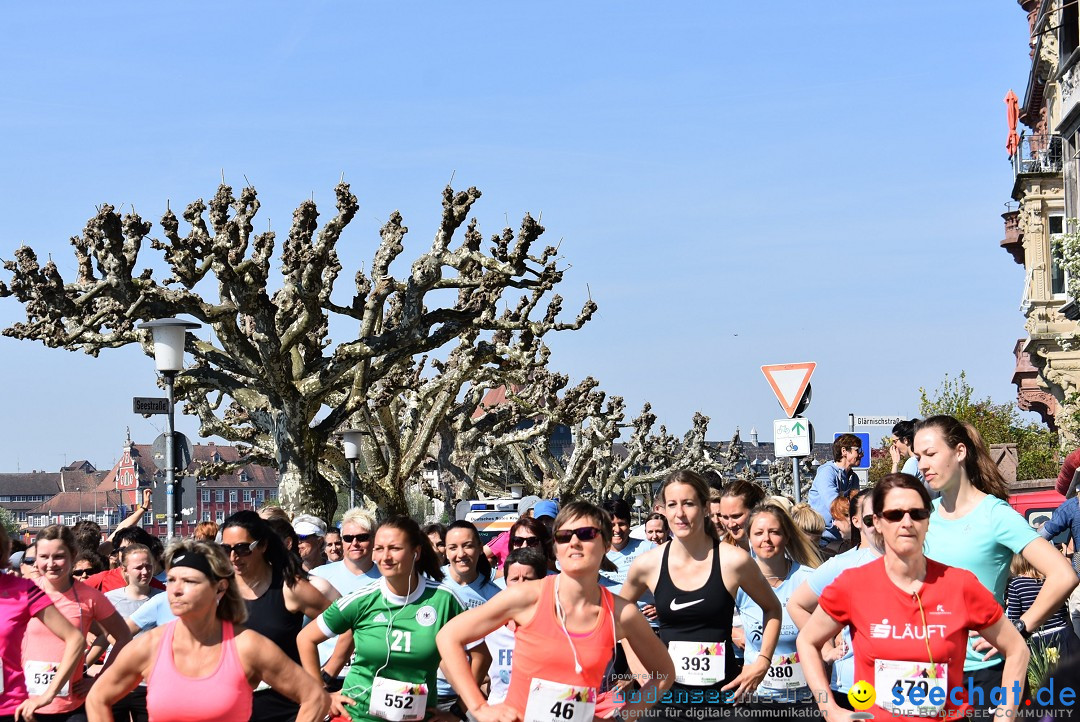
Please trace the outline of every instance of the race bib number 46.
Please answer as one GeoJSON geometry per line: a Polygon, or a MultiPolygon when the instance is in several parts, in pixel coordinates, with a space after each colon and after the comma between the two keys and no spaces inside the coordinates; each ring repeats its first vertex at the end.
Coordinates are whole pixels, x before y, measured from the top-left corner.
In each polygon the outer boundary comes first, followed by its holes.
{"type": "Polygon", "coordinates": [[[417,722],[425,717],[428,692],[427,684],[414,684],[376,676],[372,685],[369,709],[369,713],[380,718],[396,722],[417,722]]]}
{"type": "Polygon", "coordinates": [[[891,660],[876,660],[874,664],[875,672],[874,686],[877,693],[877,703],[882,707],[896,714],[914,716],[938,716],[944,707],[947,696],[947,664],[932,664],[928,662],[915,662],[891,660]]]}
{"type": "Polygon", "coordinates": [[[725,652],[723,643],[710,643],[683,641],[671,641],[668,646],[670,655],[674,664],[676,673],[676,682],[690,686],[709,686],[719,683],[724,679],[725,667],[725,652]]]}
{"type": "Polygon", "coordinates": [[[563,684],[535,678],[530,685],[524,718],[524,722],[592,722],[595,710],[596,692],[592,687],[563,684]]]}
{"type": "MultiPolygon", "coordinates": [[[[29,660],[24,663],[24,673],[28,696],[39,696],[45,693],[57,674],[59,665],[54,662],[29,660]]],[[[70,683],[65,683],[58,693],[59,698],[69,696],[70,683]]]]}

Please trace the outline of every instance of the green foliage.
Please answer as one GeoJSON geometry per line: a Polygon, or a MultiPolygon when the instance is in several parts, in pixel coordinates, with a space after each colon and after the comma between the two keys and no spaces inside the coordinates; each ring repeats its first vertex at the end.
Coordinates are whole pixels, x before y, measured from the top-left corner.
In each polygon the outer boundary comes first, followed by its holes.
{"type": "Polygon", "coordinates": [[[970,423],[978,430],[987,446],[994,444],[1013,443],[1017,445],[1018,461],[1017,480],[1056,478],[1060,464],[1057,454],[1058,435],[1040,424],[1023,421],[1015,404],[996,404],[990,398],[976,399],[974,389],[966,380],[966,374],[963,370],[956,378],[950,378],[948,373],[940,386],[931,394],[924,388],[920,388],[920,413],[923,418],[939,414],[946,414],[970,423]]]}
{"type": "Polygon", "coordinates": [[[886,436],[881,439],[878,449],[870,451],[872,460],[868,473],[867,479],[870,486],[874,485],[886,475],[892,471],[892,461],[888,451],[890,444],[890,437],[886,436]]]}
{"type": "Polygon", "coordinates": [[[0,507],[0,526],[10,534],[14,534],[18,532],[19,528],[18,524],[13,514],[7,508],[0,507]]]}

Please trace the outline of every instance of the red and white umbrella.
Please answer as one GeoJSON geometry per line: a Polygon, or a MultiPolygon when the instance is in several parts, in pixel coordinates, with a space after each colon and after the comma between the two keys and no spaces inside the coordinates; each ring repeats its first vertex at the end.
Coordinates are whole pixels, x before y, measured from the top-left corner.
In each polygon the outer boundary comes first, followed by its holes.
{"type": "Polygon", "coordinates": [[[1017,132],[1017,126],[1019,114],[1019,106],[1018,99],[1014,92],[1010,89],[1004,99],[1007,109],[1008,136],[1006,145],[1010,158],[1016,154],[1020,143],[1020,138],[1017,132]]]}

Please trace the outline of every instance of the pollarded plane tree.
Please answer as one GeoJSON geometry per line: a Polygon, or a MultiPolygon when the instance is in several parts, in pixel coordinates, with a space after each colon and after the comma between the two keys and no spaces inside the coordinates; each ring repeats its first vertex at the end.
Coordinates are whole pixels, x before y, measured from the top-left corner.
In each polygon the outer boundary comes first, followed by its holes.
{"type": "MultiPolygon", "coordinates": [[[[213,331],[208,341],[189,335],[188,349],[194,364],[176,377],[176,396],[200,422],[199,434],[224,438],[242,449],[239,464],[258,463],[279,468],[281,505],[331,518],[337,505],[335,487],[348,478],[348,466],[332,435],[344,426],[367,430],[372,443],[364,445],[364,495],[386,512],[405,512],[405,486],[427,457],[439,427],[470,379],[484,370],[518,371],[547,359],[542,340],[548,332],[579,329],[597,309],[590,299],[572,322],[558,320],[562,300],[551,293],[564,277],[552,246],[533,252],[544,229],[527,213],[516,235],[510,227],[495,235],[486,251],[474,218],[454,245],[454,239],[481,192],[443,190],[441,219],[430,247],[396,277],[390,268],[404,251],[407,229],[396,211],[382,228],[369,273],[356,272],[352,297],[342,304],[331,297],[342,269],[336,249],[359,204],[346,183],[336,186],[336,214],[319,228],[315,201],[303,201],[296,210],[274,269],[275,232],[255,233],[253,223],[260,206],[254,187],[244,187],[238,195],[223,183],[209,204],[197,199],[182,212],[186,235],[171,209],[161,219],[164,241],[148,237],[153,226],[133,212],[121,216],[112,205],[103,206],[72,241],[79,270],[76,280],[64,281],[52,260],[42,266],[33,250],[23,245],[4,266],[12,275],[8,284],[0,282],[0,297],[13,296],[25,306],[27,320],[4,330],[4,335],[97,356],[101,350],[140,342],[149,353],[150,336],[136,327],[144,321],[181,315],[196,319],[213,331]],[[137,270],[140,252],[146,242],[163,253],[171,275],[159,283],[151,270],[137,270]],[[335,343],[330,336],[330,322],[357,327],[355,337],[335,343]],[[201,293],[216,282],[216,299],[201,293]],[[425,367],[425,353],[442,357],[425,367]]],[[[224,471],[211,465],[203,474],[224,471]]]]}

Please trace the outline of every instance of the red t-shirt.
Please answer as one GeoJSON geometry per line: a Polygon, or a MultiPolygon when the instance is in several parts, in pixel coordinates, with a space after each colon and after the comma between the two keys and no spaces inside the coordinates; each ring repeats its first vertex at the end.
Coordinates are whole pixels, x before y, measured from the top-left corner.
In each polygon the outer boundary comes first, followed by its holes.
{"type": "Polygon", "coordinates": [[[1059,494],[1065,495],[1071,483],[1074,474],[1080,463],[1080,449],[1077,449],[1066,456],[1056,481],[1055,487],[1059,494]]]}
{"type": "Polygon", "coordinates": [[[889,578],[882,558],[863,566],[847,570],[822,591],[819,601],[820,607],[835,620],[851,627],[855,660],[854,680],[867,682],[875,686],[877,703],[871,709],[877,719],[926,719],[895,715],[882,707],[881,702],[893,699],[891,688],[878,689],[874,678],[882,671],[884,661],[928,663],[927,642],[935,665],[947,664],[945,711],[950,719],[963,716],[968,706],[966,692],[953,694],[954,689],[962,686],[969,630],[981,630],[995,623],[1004,614],[1001,606],[971,572],[927,559],[926,576],[918,598],[899,589],[889,578]],[[953,704],[953,697],[964,704],[953,704]]]}
{"type": "MultiPolygon", "coordinates": [[[[120,568],[114,568],[90,576],[83,583],[96,589],[104,593],[110,591],[127,586],[127,582],[123,575],[123,570],[120,568]]],[[[165,590],[166,586],[156,579],[151,579],[150,584],[151,588],[165,590]]]]}

